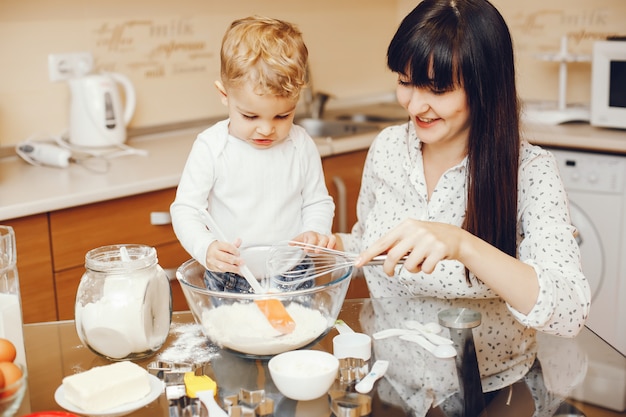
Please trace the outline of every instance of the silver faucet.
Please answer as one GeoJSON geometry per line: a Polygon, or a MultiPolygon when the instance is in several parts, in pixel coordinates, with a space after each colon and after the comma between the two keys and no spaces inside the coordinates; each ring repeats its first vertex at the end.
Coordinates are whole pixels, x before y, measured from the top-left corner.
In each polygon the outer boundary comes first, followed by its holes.
{"type": "Polygon", "coordinates": [[[316,92],[313,96],[310,105],[310,114],[311,118],[316,119],[321,119],[324,113],[326,102],[333,96],[323,92],[316,92]]]}
{"type": "Polygon", "coordinates": [[[311,118],[316,119],[321,119],[323,116],[325,107],[328,100],[334,96],[324,92],[314,92],[311,74],[309,65],[307,65],[305,79],[307,84],[303,91],[303,101],[305,108],[306,115],[311,118]]]}

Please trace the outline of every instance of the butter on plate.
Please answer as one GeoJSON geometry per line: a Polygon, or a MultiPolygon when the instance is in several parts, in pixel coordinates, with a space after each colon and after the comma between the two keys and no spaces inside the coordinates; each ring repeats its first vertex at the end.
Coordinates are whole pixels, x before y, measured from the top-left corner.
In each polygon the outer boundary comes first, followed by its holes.
{"type": "Polygon", "coordinates": [[[139,400],[151,392],[149,373],[140,366],[128,361],[124,361],[103,366],[95,367],[84,372],[65,377],[63,381],[64,396],[67,401],[88,412],[96,412],[108,409],[139,400]]]}

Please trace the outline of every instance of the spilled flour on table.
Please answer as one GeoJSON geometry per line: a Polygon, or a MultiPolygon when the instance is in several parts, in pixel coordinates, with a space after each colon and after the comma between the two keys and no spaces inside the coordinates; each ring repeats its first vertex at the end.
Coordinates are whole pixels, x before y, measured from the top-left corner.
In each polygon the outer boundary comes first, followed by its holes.
{"type": "Polygon", "coordinates": [[[222,346],[239,352],[256,355],[270,355],[302,347],[312,342],[328,329],[329,325],[326,318],[318,311],[293,302],[285,308],[296,324],[295,330],[291,333],[283,335],[271,326],[267,318],[254,303],[235,303],[230,305],[223,305],[203,313],[202,322],[206,332],[214,342],[222,346]]]}
{"type": "Polygon", "coordinates": [[[182,324],[178,325],[173,325],[169,331],[175,335],[175,341],[164,350],[159,353],[158,359],[165,362],[184,363],[191,363],[196,364],[209,362],[219,351],[218,347],[210,343],[206,336],[202,332],[202,327],[197,324],[182,324]]]}

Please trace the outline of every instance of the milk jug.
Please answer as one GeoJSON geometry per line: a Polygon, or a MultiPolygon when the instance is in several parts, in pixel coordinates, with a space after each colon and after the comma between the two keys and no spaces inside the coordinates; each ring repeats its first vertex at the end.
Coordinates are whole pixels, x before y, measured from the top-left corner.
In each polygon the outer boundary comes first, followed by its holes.
{"type": "Polygon", "coordinates": [[[7,339],[12,342],[16,349],[17,356],[14,362],[26,366],[26,360],[23,333],[23,323],[17,266],[17,257],[15,241],[15,234],[13,228],[9,226],[0,225],[0,337],[7,339]]]}

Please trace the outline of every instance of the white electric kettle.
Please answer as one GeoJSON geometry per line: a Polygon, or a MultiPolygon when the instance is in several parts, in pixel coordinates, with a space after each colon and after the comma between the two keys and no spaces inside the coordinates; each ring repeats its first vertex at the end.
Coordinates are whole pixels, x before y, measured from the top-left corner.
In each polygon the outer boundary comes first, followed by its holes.
{"type": "Polygon", "coordinates": [[[118,73],[104,73],[100,74],[92,74],[68,80],[71,94],[69,133],[69,143],[77,146],[89,148],[98,148],[115,146],[124,143],[126,139],[126,128],[135,111],[136,99],[134,87],[127,77],[118,73]],[[123,106],[120,91],[123,90],[125,99],[125,106],[123,106]]]}

